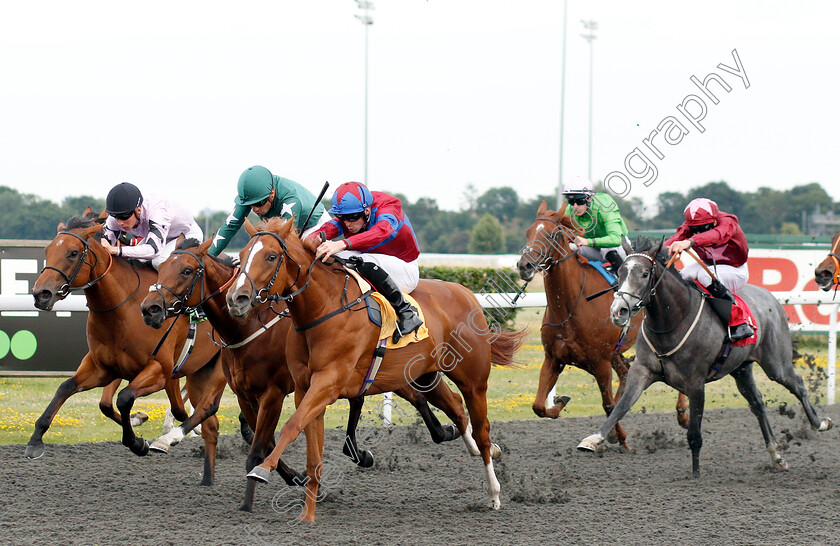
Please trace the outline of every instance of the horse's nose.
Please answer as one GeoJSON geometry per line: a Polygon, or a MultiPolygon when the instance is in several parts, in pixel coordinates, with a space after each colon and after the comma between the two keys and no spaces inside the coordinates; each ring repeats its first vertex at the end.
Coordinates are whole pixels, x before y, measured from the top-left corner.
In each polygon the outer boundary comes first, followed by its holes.
{"type": "Polygon", "coordinates": [[[619,326],[624,326],[629,319],[629,310],[623,305],[617,305],[613,304],[610,309],[610,313],[611,319],[614,325],[619,326]]]}
{"type": "Polygon", "coordinates": [[[157,304],[152,304],[150,305],[141,307],[141,312],[143,317],[144,323],[154,328],[158,328],[162,325],[164,312],[162,307],[157,304]]]}
{"type": "Polygon", "coordinates": [[[824,269],[819,269],[815,270],[815,282],[822,290],[827,291],[831,288],[833,277],[833,273],[826,268],[824,269]]]}
{"type": "Polygon", "coordinates": [[[525,260],[521,260],[517,265],[520,278],[525,281],[529,281],[533,279],[535,272],[535,268],[533,264],[529,261],[525,260]]]}
{"type": "Polygon", "coordinates": [[[251,304],[250,295],[238,290],[234,293],[228,293],[226,298],[229,312],[233,317],[242,317],[250,310],[251,304]]]}
{"type": "Polygon", "coordinates": [[[36,308],[47,311],[51,309],[54,299],[54,295],[52,291],[44,289],[37,292],[33,292],[32,294],[34,298],[34,304],[36,308]]]}

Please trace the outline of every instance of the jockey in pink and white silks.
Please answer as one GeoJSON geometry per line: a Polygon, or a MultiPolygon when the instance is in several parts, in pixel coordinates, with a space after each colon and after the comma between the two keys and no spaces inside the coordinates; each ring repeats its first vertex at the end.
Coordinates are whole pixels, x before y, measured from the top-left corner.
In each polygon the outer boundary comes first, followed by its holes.
{"type": "MultiPolygon", "coordinates": [[[[715,283],[699,263],[692,263],[684,267],[680,273],[684,279],[697,281],[708,289],[713,297],[729,300],[734,304],[735,300],[731,293],[737,293],[747,282],[749,275],[747,264],[748,245],[744,234],[735,215],[721,212],[714,201],[704,198],[698,198],[691,201],[684,210],[685,221],[665,243],[671,255],[692,248],[700,259],[713,271],[719,282],[715,283]]],[[[753,336],[753,331],[745,322],[732,328],[730,338],[735,341],[753,336]]]]}
{"type": "Polygon", "coordinates": [[[179,235],[203,241],[203,233],[191,214],[186,209],[167,199],[151,194],[144,197],[136,186],[126,181],[115,186],[109,193],[106,200],[106,210],[108,214],[103,231],[103,246],[113,255],[150,261],[155,270],[175,249],[179,235]],[[120,241],[124,246],[117,246],[120,241]]]}

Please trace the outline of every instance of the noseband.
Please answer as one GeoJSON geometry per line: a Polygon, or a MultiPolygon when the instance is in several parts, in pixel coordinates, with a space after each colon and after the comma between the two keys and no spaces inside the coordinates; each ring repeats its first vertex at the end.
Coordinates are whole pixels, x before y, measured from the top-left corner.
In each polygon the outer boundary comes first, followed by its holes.
{"type": "MultiPolygon", "coordinates": [[[[290,303],[295,296],[299,294],[308,287],[312,279],[311,272],[318,260],[314,258],[307,271],[308,278],[302,287],[285,296],[279,294],[270,294],[270,290],[275,282],[284,259],[287,258],[296,265],[298,269],[296,277],[294,281],[290,286],[297,285],[302,269],[301,265],[298,263],[289,255],[285,241],[276,233],[268,231],[261,231],[254,234],[251,239],[264,235],[268,235],[274,238],[283,250],[283,254],[279,259],[274,272],[270,280],[266,286],[257,291],[256,286],[250,274],[246,271],[242,270],[240,274],[245,275],[251,285],[252,291],[256,294],[251,306],[256,306],[270,300],[273,302],[283,301],[290,303]]],[[[254,246],[252,245],[249,251],[248,257],[245,263],[249,263],[254,246]]]]}
{"type": "Polygon", "coordinates": [[[625,264],[627,259],[634,257],[643,257],[651,262],[652,266],[650,275],[642,296],[619,290],[614,295],[615,298],[621,298],[628,307],[632,319],[640,310],[649,304],[651,299],[656,293],[656,288],[663,277],[662,272],[657,276],[657,261],[646,254],[642,253],[632,253],[625,258],[625,264]],[[631,305],[626,296],[637,299],[636,303],[631,305]]]}
{"type": "MultiPolygon", "coordinates": [[[[553,253],[538,252],[532,245],[527,245],[519,252],[524,258],[526,254],[534,253],[539,259],[538,263],[534,265],[538,268],[547,271],[557,264],[566,260],[575,255],[575,252],[569,252],[560,258],[552,259],[553,253]]],[[[538,217],[535,221],[545,221],[553,223],[556,227],[551,233],[546,235],[549,240],[553,243],[551,246],[558,251],[563,250],[559,247],[560,241],[557,240],[557,236],[563,234],[563,228],[562,224],[551,218],[545,217],[538,217]]]]}
{"type": "Polygon", "coordinates": [[[83,265],[88,265],[92,273],[95,266],[99,261],[95,254],[93,255],[97,262],[88,262],[87,258],[90,251],[90,246],[88,240],[71,231],[64,230],[57,233],[60,235],[69,235],[74,237],[81,241],[84,247],[80,258],[73,272],[69,275],[59,268],[45,264],[40,273],[42,273],[47,269],[56,271],[65,279],[65,283],[56,291],[56,295],[63,300],[73,291],[82,291],[92,286],[101,280],[108,272],[114,260],[109,253],[110,260],[108,266],[103,274],[91,281],[81,286],[74,287],[72,284],[80,272],[83,265]]]}
{"type": "Polygon", "coordinates": [[[178,315],[199,308],[202,304],[215,295],[219,293],[221,289],[204,298],[206,281],[204,276],[205,270],[204,261],[191,251],[182,249],[173,251],[172,254],[185,254],[194,258],[200,266],[195,271],[189,286],[184,293],[179,294],[174,290],[162,284],[156,283],[149,287],[149,292],[156,292],[160,296],[166,310],[167,316],[172,315],[178,315]],[[191,296],[199,280],[201,280],[201,288],[200,301],[197,305],[190,307],[187,303],[191,296]],[[166,298],[162,291],[168,291],[176,300],[171,307],[166,308],[166,298]]]}

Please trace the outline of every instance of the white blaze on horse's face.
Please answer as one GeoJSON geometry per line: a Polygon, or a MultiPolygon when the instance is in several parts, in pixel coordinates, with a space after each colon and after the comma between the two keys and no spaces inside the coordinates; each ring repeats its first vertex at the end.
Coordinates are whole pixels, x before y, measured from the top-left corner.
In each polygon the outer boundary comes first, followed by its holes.
{"type": "Polygon", "coordinates": [[[635,258],[631,256],[626,259],[623,267],[625,271],[624,278],[614,295],[614,300],[610,307],[610,314],[612,322],[617,326],[624,326],[631,318],[630,313],[631,307],[635,306],[644,296],[642,292],[647,288],[647,277],[644,276],[647,269],[646,264],[639,258],[635,258]]]}
{"type": "Polygon", "coordinates": [[[235,290],[239,290],[245,284],[246,278],[246,274],[248,274],[251,266],[256,256],[263,248],[263,243],[259,240],[257,240],[252,247],[249,253],[247,261],[242,268],[235,285],[235,290]]]}

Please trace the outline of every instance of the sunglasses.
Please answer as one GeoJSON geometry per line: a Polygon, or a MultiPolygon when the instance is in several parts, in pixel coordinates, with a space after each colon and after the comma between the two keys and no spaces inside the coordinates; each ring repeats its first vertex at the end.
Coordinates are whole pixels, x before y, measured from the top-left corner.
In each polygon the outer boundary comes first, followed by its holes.
{"type": "Polygon", "coordinates": [[[589,198],[585,196],[567,196],[567,202],[571,205],[587,205],[589,202],[589,198]]]}
{"type": "Polygon", "coordinates": [[[359,212],[355,213],[342,215],[336,215],[341,220],[347,222],[354,222],[358,220],[364,216],[364,212],[359,212]]]}
{"type": "Polygon", "coordinates": [[[134,215],[134,211],[130,211],[125,213],[119,214],[112,214],[112,215],[115,219],[120,220],[122,221],[127,220],[133,216],[134,215]]]}
{"type": "Polygon", "coordinates": [[[714,223],[708,223],[701,225],[695,225],[689,226],[689,229],[692,234],[694,234],[708,231],[714,228],[714,223]]]}
{"type": "Polygon", "coordinates": [[[252,207],[261,207],[265,205],[269,200],[269,199],[270,196],[258,202],[253,204],[252,207]]]}

